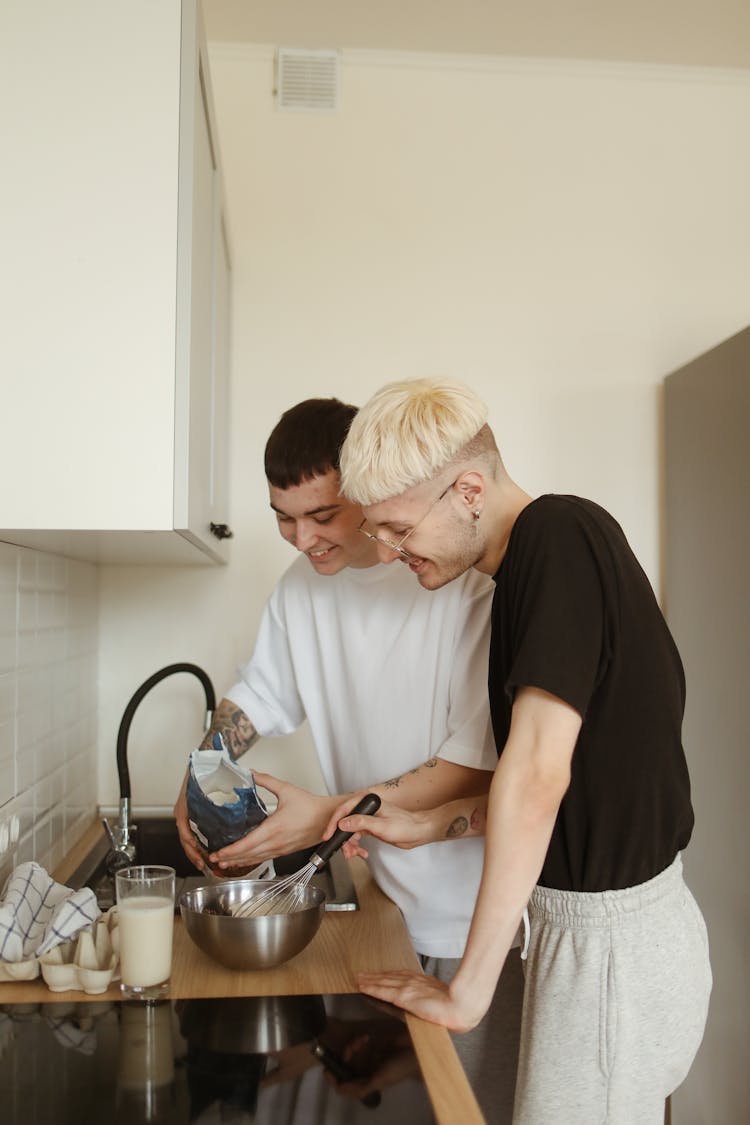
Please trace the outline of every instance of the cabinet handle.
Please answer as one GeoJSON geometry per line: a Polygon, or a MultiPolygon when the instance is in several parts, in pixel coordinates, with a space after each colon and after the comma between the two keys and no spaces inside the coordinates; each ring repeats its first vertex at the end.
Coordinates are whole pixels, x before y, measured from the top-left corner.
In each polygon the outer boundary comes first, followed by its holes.
{"type": "Polygon", "coordinates": [[[234,533],[233,532],[226,523],[216,524],[218,523],[211,522],[209,526],[211,532],[217,539],[221,540],[233,538],[234,533]]]}

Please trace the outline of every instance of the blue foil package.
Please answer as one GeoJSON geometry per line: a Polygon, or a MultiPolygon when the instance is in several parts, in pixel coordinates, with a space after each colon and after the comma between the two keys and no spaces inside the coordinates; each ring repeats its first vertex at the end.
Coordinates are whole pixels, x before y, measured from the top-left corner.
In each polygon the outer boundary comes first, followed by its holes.
{"type": "MultiPolygon", "coordinates": [[[[268,812],[257,791],[252,772],[244,769],[231,759],[220,733],[215,731],[212,742],[214,749],[193,751],[190,756],[188,780],[186,794],[190,827],[205,852],[213,852],[240,839],[266,819],[268,812]]],[[[229,869],[220,874],[230,875],[229,869]]]]}

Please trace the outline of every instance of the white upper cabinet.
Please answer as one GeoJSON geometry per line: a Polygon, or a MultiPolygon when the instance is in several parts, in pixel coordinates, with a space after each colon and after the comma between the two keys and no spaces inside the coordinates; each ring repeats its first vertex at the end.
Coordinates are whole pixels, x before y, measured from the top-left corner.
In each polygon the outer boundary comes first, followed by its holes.
{"type": "Polygon", "coordinates": [[[5,160],[0,186],[2,247],[0,361],[0,539],[102,562],[209,562],[226,560],[228,549],[228,414],[230,254],[206,47],[197,0],[11,0],[0,7],[0,110],[5,160]]]}

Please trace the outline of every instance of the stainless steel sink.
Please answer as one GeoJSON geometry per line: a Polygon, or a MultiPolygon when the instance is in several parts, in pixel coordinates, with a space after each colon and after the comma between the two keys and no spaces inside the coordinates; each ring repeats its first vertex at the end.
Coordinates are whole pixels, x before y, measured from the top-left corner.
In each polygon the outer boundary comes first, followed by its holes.
{"type": "MultiPolygon", "coordinates": [[[[197,872],[185,855],[180,844],[174,819],[168,816],[152,817],[134,815],[133,819],[138,828],[135,834],[136,856],[135,862],[139,864],[165,864],[176,868],[176,901],[182,891],[206,883],[206,877],[197,872]]],[[[67,882],[75,888],[88,886],[95,890],[100,908],[107,910],[114,903],[114,879],[107,871],[106,862],[110,847],[103,830],[101,838],[67,882]]],[[[322,888],[326,895],[325,910],[330,911],[347,911],[359,909],[359,903],[346,860],[337,851],[322,871],[314,876],[312,883],[322,888]]],[[[278,875],[290,874],[305,865],[314,848],[274,859],[274,867],[278,875]]]]}

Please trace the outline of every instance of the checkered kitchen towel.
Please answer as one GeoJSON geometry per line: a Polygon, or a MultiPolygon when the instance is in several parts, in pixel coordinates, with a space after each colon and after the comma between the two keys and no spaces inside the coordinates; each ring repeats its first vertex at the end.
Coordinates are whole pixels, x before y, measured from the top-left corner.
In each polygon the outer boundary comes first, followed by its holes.
{"type": "Polygon", "coordinates": [[[0,900],[0,961],[17,962],[41,956],[57,945],[73,938],[97,919],[100,913],[93,890],[86,888],[76,891],[54,881],[44,868],[32,861],[20,865],[8,879],[0,900]]]}

